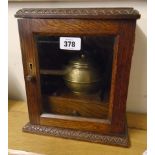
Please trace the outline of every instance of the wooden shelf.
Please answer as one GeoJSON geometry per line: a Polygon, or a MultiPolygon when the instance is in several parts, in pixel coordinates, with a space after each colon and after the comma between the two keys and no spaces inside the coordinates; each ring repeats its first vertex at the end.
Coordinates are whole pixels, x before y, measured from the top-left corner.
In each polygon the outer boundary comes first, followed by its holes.
{"type": "Polygon", "coordinates": [[[54,70],[44,69],[40,69],[40,74],[45,75],[64,75],[65,71],[63,70],[54,70]]]}
{"type": "Polygon", "coordinates": [[[90,118],[97,118],[101,119],[102,118],[106,119],[108,115],[108,104],[103,102],[97,102],[96,100],[88,98],[88,100],[84,100],[76,98],[72,97],[74,96],[68,97],[69,95],[69,93],[67,97],[67,95],[59,96],[43,96],[43,100],[45,108],[49,113],[57,114],[62,115],[76,116],[90,118]]]}
{"type": "Polygon", "coordinates": [[[43,43],[54,44],[52,43],[57,44],[60,42],[58,41],[37,41],[37,43],[43,43]]]}

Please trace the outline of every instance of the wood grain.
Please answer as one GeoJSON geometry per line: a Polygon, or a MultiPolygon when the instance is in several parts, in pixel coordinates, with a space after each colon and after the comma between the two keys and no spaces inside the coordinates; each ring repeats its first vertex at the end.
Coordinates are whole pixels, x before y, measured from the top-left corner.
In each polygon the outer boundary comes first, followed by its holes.
{"type": "Polygon", "coordinates": [[[9,149],[22,150],[29,152],[35,152],[41,154],[52,155],[50,154],[65,155],[71,154],[74,155],[87,155],[85,154],[93,155],[97,155],[101,154],[106,155],[112,155],[117,154],[122,155],[127,154],[125,155],[130,155],[134,154],[135,155],[142,154],[146,148],[147,147],[146,142],[146,130],[143,130],[135,129],[136,127],[140,128],[139,127],[143,128],[145,126],[143,126],[147,122],[145,121],[146,117],[146,114],[143,114],[144,117],[141,117],[141,114],[135,113],[134,114],[130,113],[127,118],[131,120],[128,123],[129,127],[133,127],[132,126],[133,122],[134,123],[138,125],[133,128],[129,128],[129,132],[131,143],[132,144],[130,148],[124,148],[111,146],[103,145],[98,144],[72,140],[53,137],[24,133],[22,132],[22,128],[27,121],[28,123],[28,118],[26,102],[20,101],[10,100],[9,103],[8,122],[9,128],[8,137],[9,135],[8,144],[9,149]]]}
{"type": "Polygon", "coordinates": [[[126,103],[128,91],[129,77],[130,73],[131,63],[133,52],[134,43],[135,31],[135,21],[124,21],[126,22],[122,22],[120,26],[119,39],[117,53],[116,57],[114,57],[113,71],[112,78],[112,84],[113,94],[111,94],[112,98],[112,109],[110,109],[110,111],[112,110],[112,120],[113,132],[123,132],[123,131],[125,128],[125,123],[126,117],[125,119],[126,107],[126,103]]]}
{"type": "Polygon", "coordinates": [[[22,20],[26,20],[27,22],[31,22],[33,23],[31,29],[32,27],[32,32],[38,34],[45,35],[61,36],[65,35],[66,36],[85,36],[83,35],[91,36],[95,35],[99,36],[104,35],[116,35],[119,31],[119,22],[118,22],[114,20],[106,20],[108,21],[101,20],[97,20],[79,19],[20,19],[22,22],[22,20]]]}
{"type": "Polygon", "coordinates": [[[77,116],[91,118],[99,118],[104,119],[102,118],[107,118],[108,114],[108,104],[106,104],[102,102],[96,102],[95,99],[93,100],[90,99],[85,101],[81,100],[76,100],[78,99],[70,98],[73,96],[68,96],[70,95],[63,97],[58,97],[54,96],[44,97],[45,98],[44,105],[46,105],[46,107],[48,107],[47,111],[48,113],[64,115],[77,116]]]}
{"type": "MultiPolygon", "coordinates": [[[[128,128],[136,129],[147,130],[147,115],[144,113],[139,113],[127,112],[127,116],[128,128]]],[[[28,114],[26,113],[28,113],[26,101],[25,101],[9,100],[8,105],[9,105],[8,108],[9,112],[12,112],[19,113],[17,112],[24,113],[24,115],[28,116],[28,114]]],[[[28,120],[29,119],[25,119],[24,118],[25,122],[23,122],[23,126],[28,120]]]]}
{"type": "Polygon", "coordinates": [[[18,20],[19,31],[21,48],[22,54],[22,58],[24,74],[25,79],[26,93],[28,102],[28,106],[29,116],[31,122],[37,124],[39,123],[39,116],[41,112],[40,95],[39,96],[38,95],[39,94],[40,94],[39,81],[39,76],[37,79],[35,75],[36,75],[38,71],[36,65],[39,64],[35,62],[37,62],[36,56],[34,55],[33,42],[30,31],[31,27],[31,23],[30,22],[18,20]],[[31,82],[27,81],[26,78],[29,74],[35,78],[35,81],[31,82]],[[29,68],[29,64],[31,63],[33,67],[31,71],[29,68]],[[27,29],[24,28],[26,25],[27,29]]]}
{"type": "Polygon", "coordinates": [[[95,123],[93,120],[83,119],[78,118],[78,119],[74,117],[70,117],[64,116],[65,117],[57,116],[51,115],[53,117],[49,117],[51,116],[49,115],[44,115],[44,113],[40,119],[40,125],[47,126],[51,126],[63,128],[75,129],[77,130],[90,131],[98,133],[107,134],[105,133],[110,133],[111,128],[110,123],[108,120],[95,121],[95,123]]]}
{"type": "MultiPolygon", "coordinates": [[[[16,16],[24,19],[18,19],[19,30],[21,46],[25,80],[30,123],[34,125],[43,125],[73,129],[77,130],[108,134],[109,135],[113,134],[124,135],[126,134],[126,102],[128,90],[129,78],[134,44],[136,20],[140,17],[139,13],[132,8],[127,8],[91,9],[35,9],[22,9],[17,12],[16,16]],[[64,108],[70,100],[61,99],[61,97],[51,99],[52,100],[55,112],[61,114],[59,117],[55,115],[45,115],[45,110],[43,104],[43,97],[41,93],[40,72],[38,54],[37,47],[35,39],[35,35],[58,36],[112,36],[115,40],[113,48],[112,46],[113,51],[112,70],[112,76],[110,90],[110,99],[108,105],[109,105],[106,116],[106,120],[104,117],[101,123],[97,118],[95,123],[91,118],[92,117],[101,117],[101,113],[105,114],[105,107],[99,108],[100,110],[84,105],[80,108],[75,100],[71,103],[68,111],[64,108]],[[81,112],[82,114],[90,117],[88,120],[73,116],[68,117],[62,114],[66,114],[73,110],[73,106],[76,106],[76,110],[81,112]],[[31,77],[35,80],[26,80],[31,77]]],[[[99,102],[96,107],[100,106],[99,102]]],[[[85,104],[83,100],[82,104],[85,104]]]]}
{"type": "MultiPolygon", "coordinates": [[[[43,125],[53,125],[68,126],[71,128],[78,126],[83,126],[82,124],[80,125],[75,125],[79,123],[80,122],[70,121],[70,125],[69,126],[69,121],[65,120],[55,119],[51,120],[48,118],[41,118],[40,115],[43,111],[42,106],[42,99],[40,89],[40,75],[38,59],[38,54],[33,34],[39,34],[37,33],[46,35],[44,34],[52,35],[50,34],[59,35],[64,35],[62,34],[71,35],[108,35],[106,34],[112,35],[116,35],[119,31],[119,27],[121,23],[120,23],[116,21],[106,21],[84,20],[75,20],[71,19],[70,21],[69,18],[67,23],[65,19],[57,20],[59,19],[48,19],[50,20],[42,19],[20,19],[18,20],[19,24],[19,28],[21,29],[20,34],[26,36],[24,36],[20,38],[24,40],[20,43],[23,49],[22,51],[25,63],[24,64],[25,72],[25,76],[30,73],[29,69],[27,67],[29,63],[33,64],[33,74],[36,80],[35,82],[27,82],[26,80],[26,85],[29,85],[30,89],[27,90],[27,93],[33,93],[33,95],[27,95],[30,101],[28,102],[29,112],[30,122],[33,124],[37,124],[41,123],[43,125]],[[24,29],[24,25],[28,25],[30,29],[24,29]],[[71,124],[73,123],[74,125],[71,124]]],[[[91,125],[89,122],[87,125],[87,129],[88,131],[88,127],[93,128],[92,130],[104,133],[109,133],[112,131],[108,124],[103,124],[100,128],[97,123],[97,126],[93,126],[96,124],[95,123],[91,125]],[[105,132],[104,130],[105,127],[105,132]]]]}

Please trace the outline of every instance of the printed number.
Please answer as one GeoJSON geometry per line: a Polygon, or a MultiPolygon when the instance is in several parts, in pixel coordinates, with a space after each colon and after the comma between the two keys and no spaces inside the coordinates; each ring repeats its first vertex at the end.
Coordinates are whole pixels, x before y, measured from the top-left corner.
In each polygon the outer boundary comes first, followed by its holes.
{"type": "Polygon", "coordinates": [[[64,41],[64,47],[75,47],[75,42],[73,41],[64,41]]]}

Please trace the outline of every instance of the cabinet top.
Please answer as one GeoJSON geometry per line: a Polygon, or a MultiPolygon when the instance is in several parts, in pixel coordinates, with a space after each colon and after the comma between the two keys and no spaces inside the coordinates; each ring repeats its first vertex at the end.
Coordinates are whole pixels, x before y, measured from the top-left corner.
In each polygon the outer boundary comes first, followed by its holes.
{"type": "Polygon", "coordinates": [[[133,9],[134,8],[25,8],[18,10],[15,15],[15,17],[20,18],[22,18],[47,19],[53,18],[58,19],[97,19],[136,19],[140,18],[140,15],[138,11],[133,9]]]}

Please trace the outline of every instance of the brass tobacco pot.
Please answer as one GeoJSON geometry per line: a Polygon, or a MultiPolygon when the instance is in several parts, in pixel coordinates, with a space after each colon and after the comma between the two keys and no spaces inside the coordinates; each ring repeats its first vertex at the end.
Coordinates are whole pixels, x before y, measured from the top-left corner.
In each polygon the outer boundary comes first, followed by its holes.
{"type": "Polygon", "coordinates": [[[70,90],[75,93],[80,94],[84,94],[96,92],[99,89],[101,80],[101,75],[94,63],[83,54],[82,54],[80,58],[78,59],[72,60],[70,61],[68,66],[66,67],[65,72],[64,79],[65,83],[70,90]]]}

